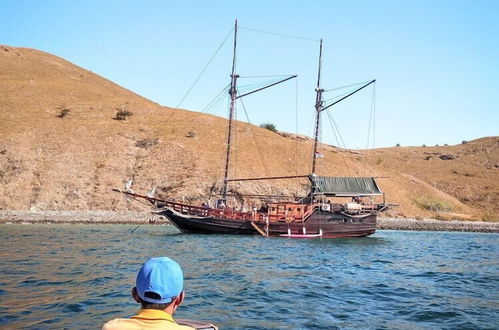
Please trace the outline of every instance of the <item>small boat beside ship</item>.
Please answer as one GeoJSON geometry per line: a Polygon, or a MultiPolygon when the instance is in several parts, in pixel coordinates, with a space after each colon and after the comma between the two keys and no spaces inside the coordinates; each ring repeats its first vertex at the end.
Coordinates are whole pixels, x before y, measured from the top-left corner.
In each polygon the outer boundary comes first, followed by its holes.
{"type": "Polygon", "coordinates": [[[165,217],[183,233],[198,234],[220,234],[255,235],[292,238],[323,238],[362,237],[372,235],[376,229],[376,220],[379,213],[387,209],[389,205],[385,203],[385,198],[374,177],[343,177],[319,176],[315,173],[319,156],[318,142],[321,112],[338,103],[375,82],[375,80],[368,82],[331,104],[325,106],[322,95],[324,91],[321,86],[322,39],[320,43],[319,64],[316,92],[314,147],[311,152],[312,164],[311,173],[306,175],[237,179],[229,177],[229,166],[231,159],[232,125],[236,100],[252,93],[275,85],[296,77],[292,76],[254,91],[240,95],[237,88],[237,77],[235,67],[237,32],[237,20],[234,32],[234,49],[230,88],[230,106],[224,179],[220,196],[215,206],[205,204],[198,206],[160,199],[150,195],[142,195],[129,191],[114,190],[133,198],[147,200],[156,208],[155,213],[165,217]],[[295,200],[268,202],[258,210],[254,208],[250,211],[244,211],[228,205],[228,187],[231,182],[237,181],[294,179],[309,178],[309,193],[305,196],[295,200]]]}

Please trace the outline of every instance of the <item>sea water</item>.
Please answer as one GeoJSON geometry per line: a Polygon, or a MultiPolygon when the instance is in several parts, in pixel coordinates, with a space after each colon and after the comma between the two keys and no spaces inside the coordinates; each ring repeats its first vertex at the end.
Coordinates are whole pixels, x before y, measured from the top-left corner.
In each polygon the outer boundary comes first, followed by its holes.
{"type": "Polygon", "coordinates": [[[179,262],[184,270],[186,297],[184,304],[177,311],[176,317],[214,322],[222,329],[264,329],[409,328],[452,328],[488,329],[499,328],[499,235],[479,233],[379,231],[367,238],[299,240],[254,236],[204,235],[181,235],[171,226],[142,226],[133,232],[134,225],[0,225],[0,328],[19,328],[48,329],[59,328],[98,329],[108,320],[133,315],[139,307],[130,296],[137,270],[148,257],[168,256],[179,262]]]}

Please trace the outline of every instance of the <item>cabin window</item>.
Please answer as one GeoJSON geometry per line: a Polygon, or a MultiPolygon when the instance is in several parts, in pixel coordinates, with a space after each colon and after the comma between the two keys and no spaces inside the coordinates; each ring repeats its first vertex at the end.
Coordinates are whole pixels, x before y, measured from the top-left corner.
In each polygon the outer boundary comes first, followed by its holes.
{"type": "Polygon", "coordinates": [[[288,207],[288,211],[292,211],[292,210],[291,206],[289,209],[288,207]]]}
{"type": "Polygon", "coordinates": [[[300,212],[301,210],[301,208],[297,208],[297,211],[300,212]]]}
{"type": "Polygon", "coordinates": [[[273,207],[271,209],[272,211],[276,211],[274,210],[277,208],[273,207]]]}
{"type": "Polygon", "coordinates": [[[285,206],[278,206],[278,212],[276,213],[280,214],[283,214],[285,210],[285,206]]]}

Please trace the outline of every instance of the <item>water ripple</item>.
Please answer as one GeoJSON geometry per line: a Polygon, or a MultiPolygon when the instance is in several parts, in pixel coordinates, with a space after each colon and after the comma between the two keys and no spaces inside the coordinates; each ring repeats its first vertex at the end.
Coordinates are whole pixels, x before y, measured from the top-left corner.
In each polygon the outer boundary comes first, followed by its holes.
{"type": "Polygon", "coordinates": [[[499,324],[499,253],[499,234],[402,232],[381,231],[365,239],[311,240],[267,239],[259,237],[240,237],[224,235],[180,235],[170,226],[143,226],[133,234],[129,233],[134,226],[0,225],[0,298],[0,326],[11,328],[95,328],[112,318],[133,315],[138,307],[130,296],[136,272],[144,260],[151,256],[169,255],[182,265],[185,275],[186,301],[178,310],[178,317],[209,320],[225,329],[329,329],[362,328],[384,329],[457,328],[487,329],[499,324]]]}

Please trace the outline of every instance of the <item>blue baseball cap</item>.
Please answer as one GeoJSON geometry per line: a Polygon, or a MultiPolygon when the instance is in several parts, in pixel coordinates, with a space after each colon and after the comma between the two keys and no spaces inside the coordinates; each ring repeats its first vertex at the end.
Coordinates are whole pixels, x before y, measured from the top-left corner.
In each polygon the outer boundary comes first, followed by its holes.
{"type": "Polygon", "coordinates": [[[156,258],[151,258],[145,262],[137,274],[136,283],[137,292],[141,299],[147,302],[161,304],[170,303],[174,297],[176,297],[183,291],[183,274],[179,264],[173,260],[167,257],[158,257],[156,258]],[[147,295],[147,293],[153,293],[147,295]]]}

